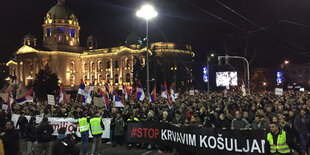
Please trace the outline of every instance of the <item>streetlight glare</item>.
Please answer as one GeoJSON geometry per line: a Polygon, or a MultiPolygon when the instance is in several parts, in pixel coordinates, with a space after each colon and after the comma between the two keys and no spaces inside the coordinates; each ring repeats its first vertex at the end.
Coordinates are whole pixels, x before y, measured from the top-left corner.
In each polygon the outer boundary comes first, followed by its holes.
{"type": "Polygon", "coordinates": [[[213,52],[211,55],[211,57],[214,57],[215,56],[213,52]]]}
{"type": "Polygon", "coordinates": [[[289,61],[287,60],[284,61],[285,64],[289,64],[289,61]]]}
{"type": "Polygon", "coordinates": [[[148,20],[152,18],[157,16],[158,14],[154,8],[152,8],[154,7],[148,4],[144,5],[143,5],[141,9],[136,12],[136,14],[137,16],[145,19],[148,20]]]}

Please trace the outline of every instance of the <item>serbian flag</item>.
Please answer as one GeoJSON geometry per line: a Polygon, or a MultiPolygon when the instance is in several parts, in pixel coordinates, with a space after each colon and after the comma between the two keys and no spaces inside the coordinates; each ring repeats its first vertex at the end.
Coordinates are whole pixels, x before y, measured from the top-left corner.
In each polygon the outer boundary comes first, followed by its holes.
{"type": "Polygon", "coordinates": [[[85,88],[83,94],[82,96],[81,94],[81,99],[83,106],[85,105],[88,94],[88,92],[87,88],[85,88]]]}
{"type": "Polygon", "coordinates": [[[91,103],[92,99],[92,96],[95,83],[95,79],[93,79],[93,81],[90,88],[89,88],[86,99],[86,103],[91,103]]]}
{"type": "Polygon", "coordinates": [[[65,103],[69,102],[67,100],[65,91],[62,84],[61,83],[59,95],[58,102],[59,103],[63,101],[65,103]]]}
{"type": "Polygon", "coordinates": [[[170,91],[170,95],[173,102],[175,102],[175,97],[176,99],[175,95],[174,88],[174,83],[172,83],[170,91]]]}
{"type": "Polygon", "coordinates": [[[151,91],[151,96],[150,101],[154,103],[155,103],[156,99],[157,101],[156,94],[156,85],[155,85],[152,92],[151,91]]]}
{"type": "Polygon", "coordinates": [[[16,102],[20,104],[21,105],[27,102],[33,102],[34,94],[33,93],[33,89],[30,90],[23,96],[17,99],[16,98],[16,102]]]}
{"type": "Polygon", "coordinates": [[[130,94],[131,96],[131,93],[129,89],[123,85],[122,93],[124,94],[126,101],[128,98],[130,94]]]}
{"type": "Polygon", "coordinates": [[[124,105],[123,105],[121,100],[116,91],[115,87],[113,87],[113,100],[115,103],[115,107],[124,107],[124,105]]]}
{"type": "Polygon", "coordinates": [[[13,102],[13,97],[11,92],[8,88],[8,95],[7,106],[7,110],[10,110],[11,105],[13,102]]]}
{"type": "Polygon", "coordinates": [[[107,109],[109,109],[110,105],[108,99],[107,100],[107,96],[100,88],[100,98],[103,98],[107,109]]]}
{"type": "Polygon", "coordinates": [[[139,81],[137,88],[136,89],[135,98],[138,100],[143,101],[145,97],[145,95],[142,87],[140,82],[139,81]]]}
{"type": "Polygon", "coordinates": [[[169,107],[170,109],[170,103],[171,105],[170,101],[169,92],[168,93],[166,82],[165,82],[162,94],[162,97],[167,98],[168,99],[169,107]],[[164,97],[164,96],[165,96],[166,97],[164,97]]]}
{"type": "Polygon", "coordinates": [[[83,81],[83,79],[81,79],[81,82],[79,87],[78,94],[83,95],[84,95],[85,85],[83,81]]]}
{"type": "Polygon", "coordinates": [[[243,79],[242,80],[242,95],[245,96],[246,96],[246,89],[243,79]]]}
{"type": "Polygon", "coordinates": [[[104,91],[106,92],[108,100],[110,99],[109,92],[109,85],[108,87],[109,80],[107,80],[107,83],[106,81],[104,91]]]}

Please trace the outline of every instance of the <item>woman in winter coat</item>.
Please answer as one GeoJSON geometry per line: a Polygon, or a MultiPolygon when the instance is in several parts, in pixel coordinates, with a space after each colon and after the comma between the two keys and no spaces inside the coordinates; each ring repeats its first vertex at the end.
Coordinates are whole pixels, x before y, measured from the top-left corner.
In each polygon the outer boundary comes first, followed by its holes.
{"type": "Polygon", "coordinates": [[[116,118],[115,117],[114,122],[111,123],[114,125],[115,125],[114,132],[114,138],[115,136],[113,146],[115,146],[117,144],[122,144],[123,141],[122,137],[124,136],[124,129],[125,123],[120,113],[117,113],[116,118]]]}
{"type": "Polygon", "coordinates": [[[30,119],[30,120],[26,125],[26,132],[27,148],[27,155],[30,155],[33,150],[34,150],[34,146],[36,142],[37,138],[36,131],[36,125],[37,127],[36,121],[36,117],[32,116],[30,119]]]}

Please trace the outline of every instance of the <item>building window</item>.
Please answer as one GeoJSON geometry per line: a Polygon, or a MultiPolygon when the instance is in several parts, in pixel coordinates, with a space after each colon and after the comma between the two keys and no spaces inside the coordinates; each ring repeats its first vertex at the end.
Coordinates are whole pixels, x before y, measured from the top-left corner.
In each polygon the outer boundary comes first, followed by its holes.
{"type": "Polygon", "coordinates": [[[118,74],[115,74],[114,81],[116,83],[118,83],[118,74]]]}
{"type": "Polygon", "coordinates": [[[75,71],[75,62],[73,60],[70,65],[71,74],[72,73],[76,72],[75,71]]]}
{"type": "Polygon", "coordinates": [[[46,30],[47,34],[46,33],[47,37],[50,37],[51,35],[51,28],[47,28],[47,32],[46,30]]]}
{"type": "Polygon", "coordinates": [[[71,37],[75,37],[75,30],[73,29],[69,29],[69,36],[71,37]]]}
{"type": "Polygon", "coordinates": [[[91,61],[90,64],[90,72],[94,72],[95,70],[95,65],[93,61],[91,61]]]}
{"type": "Polygon", "coordinates": [[[83,64],[83,72],[87,72],[88,71],[87,67],[88,69],[87,63],[85,61],[83,64]]]}
{"type": "Polygon", "coordinates": [[[64,28],[62,27],[58,27],[58,29],[62,30],[64,33],[64,28]]]}
{"type": "Polygon", "coordinates": [[[115,65],[114,68],[119,68],[118,65],[119,67],[118,62],[118,60],[115,60],[114,65],[115,65]]]}
{"type": "Polygon", "coordinates": [[[106,74],[106,79],[109,79],[110,77],[110,75],[108,74],[106,74]]]}
{"type": "Polygon", "coordinates": [[[127,59],[126,67],[130,67],[131,61],[130,59],[127,59]]]}
{"type": "Polygon", "coordinates": [[[130,74],[128,72],[126,75],[126,82],[130,82],[130,74]]]}
{"type": "Polygon", "coordinates": [[[71,86],[73,87],[75,83],[75,75],[73,74],[71,74],[70,79],[71,86]]]}
{"type": "Polygon", "coordinates": [[[110,61],[107,61],[107,69],[110,69],[110,61]]]}
{"type": "Polygon", "coordinates": [[[99,72],[103,71],[102,70],[102,62],[100,61],[98,61],[98,66],[97,67],[99,72]]]}

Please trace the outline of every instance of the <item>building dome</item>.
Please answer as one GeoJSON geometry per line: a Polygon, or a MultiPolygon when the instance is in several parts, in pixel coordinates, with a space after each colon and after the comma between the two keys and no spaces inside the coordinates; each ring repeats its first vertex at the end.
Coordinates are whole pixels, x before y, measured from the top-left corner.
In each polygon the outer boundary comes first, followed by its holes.
{"type": "Polygon", "coordinates": [[[137,45],[141,45],[141,40],[138,36],[133,30],[130,35],[127,36],[125,43],[126,45],[130,45],[134,44],[137,45]]]}
{"type": "Polygon", "coordinates": [[[47,14],[48,15],[50,19],[58,19],[73,20],[77,20],[75,13],[69,8],[65,6],[64,2],[59,2],[49,10],[47,14]]]}
{"type": "Polygon", "coordinates": [[[24,40],[33,39],[35,39],[35,36],[33,34],[29,33],[26,35],[25,34],[24,40]]]}

